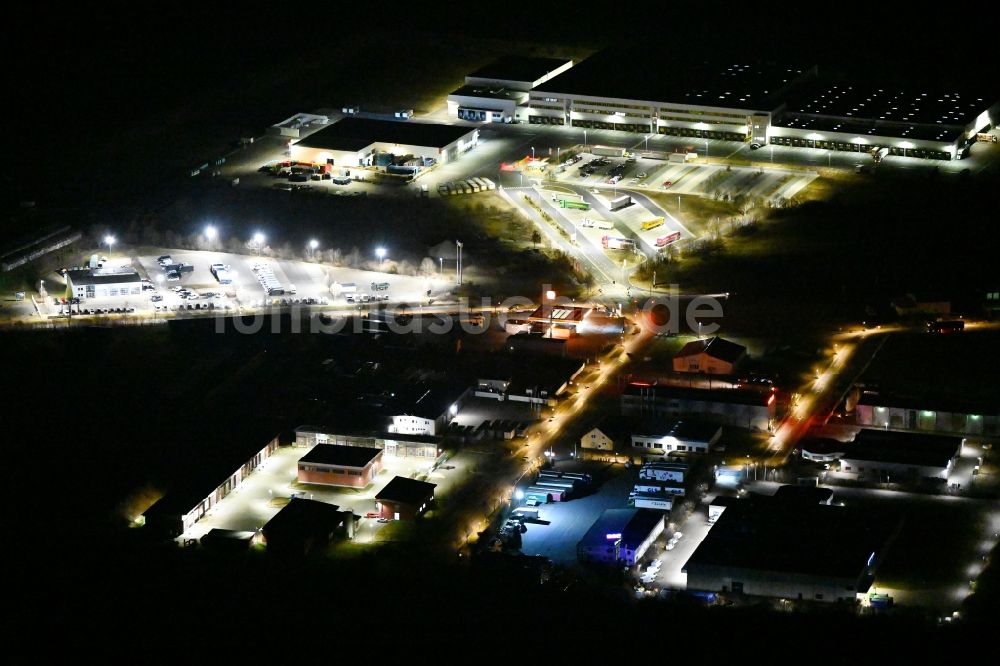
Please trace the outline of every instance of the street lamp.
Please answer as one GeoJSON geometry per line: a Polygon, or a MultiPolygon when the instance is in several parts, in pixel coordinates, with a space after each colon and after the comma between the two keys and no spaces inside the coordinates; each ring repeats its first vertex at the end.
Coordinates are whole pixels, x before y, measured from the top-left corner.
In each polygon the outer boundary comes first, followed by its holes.
{"type": "Polygon", "coordinates": [[[443,275],[443,257],[439,257],[439,273],[442,277],[443,275]]]}
{"type": "Polygon", "coordinates": [[[532,160],[535,160],[535,147],[533,146],[531,146],[532,156],[532,160]]]}
{"type": "Polygon", "coordinates": [[[109,234],[104,237],[103,241],[107,245],[109,253],[111,252],[112,248],[116,242],[115,236],[109,234]]]}
{"type": "Polygon", "coordinates": [[[381,271],[383,263],[385,257],[387,252],[385,248],[381,247],[375,249],[375,253],[379,260],[379,267],[381,271]]]}
{"type": "Polygon", "coordinates": [[[206,239],[210,242],[215,241],[218,235],[217,229],[211,225],[207,225],[204,230],[204,235],[206,239]]]}
{"type": "Polygon", "coordinates": [[[319,245],[319,243],[315,238],[309,241],[310,257],[314,256],[315,252],[319,245]]]}
{"type": "Polygon", "coordinates": [[[260,256],[263,244],[265,240],[264,234],[260,232],[256,232],[253,237],[253,241],[256,247],[257,252],[258,256],[260,256]]]}

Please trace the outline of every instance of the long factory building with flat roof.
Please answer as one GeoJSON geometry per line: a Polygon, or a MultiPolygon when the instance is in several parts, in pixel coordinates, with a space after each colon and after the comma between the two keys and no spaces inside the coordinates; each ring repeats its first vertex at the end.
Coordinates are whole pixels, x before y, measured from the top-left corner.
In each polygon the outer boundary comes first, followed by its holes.
{"type": "Polygon", "coordinates": [[[770,144],[853,152],[874,152],[884,148],[883,154],[946,160],[964,158],[979,134],[1000,122],[1000,102],[983,92],[912,88],[849,81],[820,71],[814,66],[793,66],[768,63],[714,63],[699,61],[671,62],[657,47],[638,48],[631,44],[627,49],[608,49],[580,62],[496,63],[487,79],[473,75],[466,77],[466,85],[449,97],[449,110],[455,118],[488,122],[512,119],[521,122],[750,142],[753,148],[770,144]],[[635,62],[668,62],[651,76],[648,68],[630,66],[635,62]]]}

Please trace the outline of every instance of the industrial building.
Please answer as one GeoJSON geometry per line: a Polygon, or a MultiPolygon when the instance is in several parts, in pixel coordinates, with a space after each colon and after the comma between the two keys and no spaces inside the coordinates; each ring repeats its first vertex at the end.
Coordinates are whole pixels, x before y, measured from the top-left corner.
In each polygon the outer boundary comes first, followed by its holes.
{"type": "Polygon", "coordinates": [[[636,424],[632,429],[631,444],[633,451],[647,458],[654,458],[677,453],[705,453],[718,442],[722,434],[722,428],[717,424],[706,423],[690,419],[664,421],[646,420],[636,424]]]}
{"type": "Polygon", "coordinates": [[[900,526],[897,521],[844,507],[808,502],[789,501],[763,496],[752,496],[746,499],[730,500],[717,506],[714,525],[682,568],[687,575],[687,589],[828,602],[855,602],[858,595],[869,591],[875,572],[900,526]]]}
{"type": "Polygon", "coordinates": [[[962,438],[949,436],[911,433],[872,429],[862,429],[839,460],[839,471],[862,481],[890,482],[917,481],[928,479],[946,480],[961,452],[962,438]]]}
{"type": "Polygon", "coordinates": [[[351,511],[341,511],[338,506],[318,501],[300,498],[294,498],[263,526],[262,531],[269,553],[287,557],[300,557],[327,546],[338,538],[353,538],[355,518],[351,511]]]}
{"type": "Polygon", "coordinates": [[[631,567],[638,563],[665,528],[665,517],[661,512],[644,509],[630,509],[609,509],[604,511],[578,543],[577,548],[578,559],[583,562],[595,562],[609,564],[621,563],[631,567]]]}
{"type": "Polygon", "coordinates": [[[746,347],[717,336],[709,339],[700,339],[688,343],[673,357],[673,368],[674,372],[732,375],[737,365],[746,355],[746,347]]]}
{"type": "Polygon", "coordinates": [[[381,518],[393,520],[413,520],[426,510],[433,500],[436,484],[404,477],[396,476],[384,487],[375,496],[377,510],[381,518]]]}
{"type": "Polygon", "coordinates": [[[1000,119],[1000,102],[974,91],[941,90],[928,86],[900,87],[891,82],[853,80],[806,65],[748,62],[722,64],[703,61],[699,56],[678,57],[658,46],[629,44],[604,51],[533,82],[523,100],[524,81],[514,94],[511,82],[470,77],[448,106],[457,118],[460,108],[475,111],[475,119],[503,120],[513,111],[515,121],[533,123],[749,142],[753,148],[771,144],[863,153],[884,150],[879,156],[894,155],[947,160],[964,158],[979,132],[997,124],[1000,119]],[[649,69],[623,63],[663,63],[652,76],[649,69]]]}
{"type": "Polygon", "coordinates": [[[503,401],[524,402],[536,405],[555,406],[560,395],[564,393],[573,381],[586,368],[585,361],[545,354],[490,354],[476,357],[472,355],[462,356],[462,364],[475,370],[473,395],[503,401]]]}
{"type": "Polygon", "coordinates": [[[636,415],[648,418],[667,416],[695,417],[701,420],[755,430],[770,430],[775,416],[776,393],[746,388],[722,389],[703,389],[642,382],[631,382],[623,392],[621,398],[623,414],[636,415]]]}
{"type": "Polygon", "coordinates": [[[511,122],[516,116],[518,107],[527,101],[529,91],[570,68],[573,64],[571,60],[551,58],[510,55],[504,56],[466,76],[464,85],[447,96],[448,116],[462,120],[481,122],[511,122]]]}
{"type": "Polygon", "coordinates": [[[927,432],[996,436],[1000,434],[1000,409],[998,405],[972,399],[948,399],[920,396],[911,396],[888,392],[866,389],[861,392],[856,408],[857,422],[861,425],[876,427],[904,429],[927,432]]]}
{"type": "Polygon", "coordinates": [[[300,483],[306,483],[346,487],[363,488],[372,483],[382,467],[381,463],[383,450],[374,448],[345,445],[317,444],[297,462],[297,478],[300,483]]]}
{"type": "Polygon", "coordinates": [[[138,298],[142,293],[141,276],[131,268],[109,271],[87,268],[67,270],[66,277],[66,297],[84,299],[109,298],[138,298]]]}
{"type": "Polygon", "coordinates": [[[242,442],[235,448],[220,447],[221,453],[214,459],[202,459],[203,466],[189,478],[184,486],[172,490],[146,510],[143,515],[146,525],[153,529],[175,537],[187,532],[203,517],[236,488],[258,467],[276,451],[280,441],[276,436],[258,450],[259,440],[249,448],[242,442]]]}
{"type": "MultiPolygon", "coordinates": [[[[445,125],[412,121],[381,120],[368,118],[346,117],[291,144],[291,158],[298,161],[347,167],[375,166],[380,163],[378,156],[413,157],[400,166],[419,167],[448,162],[477,144],[479,130],[465,126],[445,125]]],[[[398,160],[385,161],[386,166],[395,165],[398,160]]]]}
{"type": "Polygon", "coordinates": [[[327,444],[340,446],[364,447],[382,450],[387,457],[422,458],[432,461],[441,453],[442,437],[423,435],[411,435],[395,433],[373,433],[362,431],[352,432],[346,428],[331,426],[302,425],[295,429],[295,445],[300,446],[312,447],[318,444],[327,444]]]}

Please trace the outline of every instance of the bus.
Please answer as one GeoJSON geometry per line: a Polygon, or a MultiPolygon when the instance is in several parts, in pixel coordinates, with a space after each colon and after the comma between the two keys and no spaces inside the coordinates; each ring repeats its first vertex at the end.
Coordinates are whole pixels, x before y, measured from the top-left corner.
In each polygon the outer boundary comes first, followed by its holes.
{"type": "Polygon", "coordinates": [[[646,221],[641,224],[641,228],[644,230],[650,230],[663,225],[665,221],[664,217],[660,217],[650,220],[646,221]]]}
{"type": "Polygon", "coordinates": [[[675,231],[656,238],[655,243],[655,247],[662,248],[681,239],[681,232],[675,231]]]}

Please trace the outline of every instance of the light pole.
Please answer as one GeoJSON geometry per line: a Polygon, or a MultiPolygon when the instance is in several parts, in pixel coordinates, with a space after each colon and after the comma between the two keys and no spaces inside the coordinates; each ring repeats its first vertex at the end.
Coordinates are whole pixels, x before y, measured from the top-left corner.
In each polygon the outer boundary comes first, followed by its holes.
{"type": "Polygon", "coordinates": [[[211,225],[207,225],[204,230],[204,235],[209,245],[212,246],[218,235],[217,229],[211,225]]]}
{"type": "Polygon", "coordinates": [[[707,137],[705,138],[706,154],[706,159],[709,155],[709,141],[707,137]]]}
{"type": "Polygon", "coordinates": [[[535,158],[535,147],[533,146],[531,146],[532,155],[532,159],[534,162],[535,158]]]}
{"type": "Polygon", "coordinates": [[[379,270],[382,271],[383,262],[387,252],[385,248],[379,246],[375,252],[379,260],[379,270]]]}
{"type": "Polygon", "coordinates": [[[443,257],[439,257],[439,272],[442,277],[443,275],[443,257]]]}
{"type": "Polygon", "coordinates": [[[585,129],[583,130],[584,138],[584,147],[586,148],[587,144],[588,146],[587,137],[587,130],[585,129]]]}
{"type": "Polygon", "coordinates": [[[312,239],[309,243],[310,255],[311,258],[314,258],[315,252],[319,245],[319,243],[316,239],[312,239]]]}
{"type": "Polygon", "coordinates": [[[265,240],[264,234],[260,232],[256,232],[253,237],[254,244],[257,251],[257,255],[261,256],[262,246],[265,240]]]}
{"type": "Polygon", "coordinates": [[[462,250],[464,246],[463,242],[456,240],[457,256],[456,262],[457,280],[457,284],[461,286],[463,277],[462,272],[462,250]]]}
{"type": "Polygon", "coordinates": [[[116,239],[114,235],[109,234],[104,237],[103,241],[107,245],[109,254],[111,253],[113,247],[116,242],[116,239]]]}

